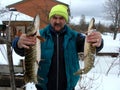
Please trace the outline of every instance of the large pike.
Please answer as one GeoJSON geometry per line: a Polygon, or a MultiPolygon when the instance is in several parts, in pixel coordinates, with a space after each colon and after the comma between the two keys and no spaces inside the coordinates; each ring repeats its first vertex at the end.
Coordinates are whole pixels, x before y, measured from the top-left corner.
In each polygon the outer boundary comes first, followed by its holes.
{"type": "MultiPolygon", "coordinates": [[[[92,43],[88,43],[85,38],[84,52],[84,61],[83,59],[84,63],[84,68],[79,70],[73,74],[76,75],[80,75],[88,73],[92,68],[94,65],[95,55],[96,51],[96,47],[92,46],[92,43]]],[[[94,26],[95,20],[96,19],[92,18],[89,24],[87,34],[88,36],[95,28],[95,24],[94,26]]]]}
{"type": "Polygon", "coordinates": [[[29,46],[30,48],[29,49],[25,49],[25,73],[24,77],[25,83],[31,82],[36,83],[37,83],[37,77],[38,63],[40,61],[41,51],[41,45],[40,47],[41,43],[40,45],[41,40],[40,42],[41,39],[43,42],[44,39],[40,37],[39,31],[40,23],[40,19],[39,15],[35,15],[37,16],[35,17],[33,23],[29,28],[28,30],[27,28],[26,36],[29,36],[27,37],[31,36],[36,37],[36,44],[34,45],[29,46]]]}

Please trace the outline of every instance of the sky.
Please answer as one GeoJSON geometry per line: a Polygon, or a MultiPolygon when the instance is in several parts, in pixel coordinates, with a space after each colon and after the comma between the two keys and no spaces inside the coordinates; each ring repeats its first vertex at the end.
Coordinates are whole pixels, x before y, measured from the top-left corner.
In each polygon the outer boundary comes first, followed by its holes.
{"type": "MultiPolygon", "coordinates": [[[[94,0],[57,0],[65,3],[67,3],[69,5],[71,12],[71,16],[70,21],[74,23],[77,23],[78,24],[80,20],[81,16],[81,15],[85,15],[87,23],[88,22],[89,22],[92,17],[93,17],[95,18],[97,23],[100,22],[106,25],[110,24],[110,21],[105,19],[104,14],[105,16],[104,5],[106,0],[98,0],[100,1],[94,0]]],[[[15,3],[19,1],[22,1],[20,0],[0,0],[1,5],[4,6],[9,5],[15,3]]]]}

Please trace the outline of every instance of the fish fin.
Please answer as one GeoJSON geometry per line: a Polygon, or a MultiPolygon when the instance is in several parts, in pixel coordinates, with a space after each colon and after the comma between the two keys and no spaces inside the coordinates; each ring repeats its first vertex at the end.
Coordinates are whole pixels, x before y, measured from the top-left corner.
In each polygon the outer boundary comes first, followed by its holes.
{"type": "Polygon", "coordinates": [[[40,36],[36,36],[37,38],[43,42],[46,40],[44,38],[40,36]]]}

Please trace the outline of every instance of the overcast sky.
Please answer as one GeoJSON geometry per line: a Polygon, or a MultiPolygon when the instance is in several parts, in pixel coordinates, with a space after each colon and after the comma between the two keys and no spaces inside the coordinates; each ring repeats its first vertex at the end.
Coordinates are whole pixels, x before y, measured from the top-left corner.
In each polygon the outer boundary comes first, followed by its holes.
{"type": "Polygon", "coordinates": [[[99,21],[103,23],[108,23],[104,16],[105,14],[104,7],[104,3],[105,5],[106,0],[58,0],[64,2],[68,4],[69,4],[71,11],[71,15],[75,18],[72,20],[76,20],[76,23],[78,21],[79,23],[79,18],[80,18],[82,14],[86,16],[86,20],[89,21],[93,16],[95,18],[98,23],[99,21]]]}
{"type": "MultiPolygon", "coordinates": [[[[97,22],[101,21],[99,22],[107,24],[108,19],[107,21],[104,17],[104,8],[103,3],[104,5],[106,0],[98,0],[100,1],[94,0],[57,0],[68,4],[69,4],[71,12],[71,16],[74,18],[70,20],[73,22],[78,23],[82,14],[85,15],[86,19],[86,21],[89,21],[93,16],[96,20],[96,22],[97,22]]],[[[1,5],[5,6],[11,4],[16,3],[14,2],[22,1],[20,0],[0,0],[1,5]]]]}

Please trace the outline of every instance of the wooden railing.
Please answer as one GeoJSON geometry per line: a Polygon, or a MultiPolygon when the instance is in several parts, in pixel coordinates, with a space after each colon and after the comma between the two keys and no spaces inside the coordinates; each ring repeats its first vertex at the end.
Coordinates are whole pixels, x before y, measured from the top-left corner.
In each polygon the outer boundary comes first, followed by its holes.
{"type": "MultiPolygon", "coordinates": [[[[9,65],[2,65],[1,63],[0,68],[0,88],[4,87],[3,88],[5,87],[8,88],[12,86],[11,85],[10,76],[9,65]]],[[[24,90],[26,89],[22,87],[25,85],[24,78],[24,74],[23,76],[24,72],[24,67],[21,63],[21,65],[16,65],[12,66],[14,67],[14,74],[16,86],[16,88],[20,88],[20,90],[24,90]]],[[[5,88],[4,90],[6,90],[5,88]]],[[[2,88],[2,90],[3,90],[3,89],[2,88]]],[[[7,90],[8,90],[9,89],[7,89],[7,90]]]]}
{"type": "Polygon", "coordinates": [[[119,52],[101,52],[96,54],[98,55],[96,56],[106,56],[117,57],[119,54],[119,52]]]}

